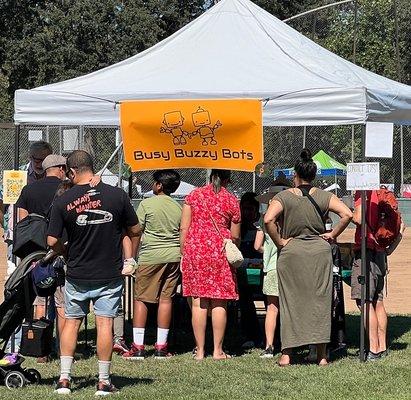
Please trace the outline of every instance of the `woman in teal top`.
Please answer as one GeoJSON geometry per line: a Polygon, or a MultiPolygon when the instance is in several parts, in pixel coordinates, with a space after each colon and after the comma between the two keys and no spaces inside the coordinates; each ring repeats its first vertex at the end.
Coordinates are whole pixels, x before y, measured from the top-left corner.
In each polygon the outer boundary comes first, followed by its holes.
{"type": "Polygon", "coordinates": [[[260,357],[265,358],[272,358],[274,355],[274,349],[273,345],[277,319],[279,311],[279,294],[277,274],[277,248],[270,236],[261,229],[259,226],[258,229],[254,245],[254,249],[263,253],[263,270],[264,274],[263,287],[263,294],[267,296],[267,309],[265,323],[266,347],[260,357]]]}

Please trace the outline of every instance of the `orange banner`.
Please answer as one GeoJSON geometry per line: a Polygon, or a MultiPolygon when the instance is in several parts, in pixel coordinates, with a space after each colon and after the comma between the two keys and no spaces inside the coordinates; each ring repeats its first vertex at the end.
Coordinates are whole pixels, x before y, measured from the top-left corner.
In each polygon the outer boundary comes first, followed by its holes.
{"type": "Polygon", "coordinates": [[[257,164],[262,162],[263,154],[262,104],[259,99],[236,99],[234,100],[176,100],[130,101],[124,102],[120,105],[121,127],[125,160],[134,171],[175,168],[214,168],[247,171],[254,171],[257,164]]]}

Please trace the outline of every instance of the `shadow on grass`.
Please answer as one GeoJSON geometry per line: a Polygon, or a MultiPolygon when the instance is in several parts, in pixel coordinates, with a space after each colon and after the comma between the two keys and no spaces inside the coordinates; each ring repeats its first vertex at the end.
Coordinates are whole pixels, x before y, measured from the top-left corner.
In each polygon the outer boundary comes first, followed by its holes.
{"type": "MultiPolygon", "coordinates": [[[[388,317],[387,345],[393,350],[402,350],[407,348],[408,344],[406,341],[401,341],[401,338],[407,333],[411,331],[411,316],[394,315],[388,317]]],[[[360,314],[346,314],[346,325],[347,343],[349,347],[359,348],[360,334],[360,314]]]]}
{"type": "MultiPolygon", "coordinates": [[[[143,385],[149,385],[154,383],[154,379],[148,378],[144,378],[128,377],[116,375],[112,375],[112,380],[117,389],[121,389],[128,386],[143,385]]],[[[97,377],[83,376],[76,376],[74,379],[73,389],[78,390],[96,386],[97,381],[97,377]]],[[[56,383],[58,379],[56,378],[46,378],[41,380],[41,385],[53,387],[56,383]]]]}

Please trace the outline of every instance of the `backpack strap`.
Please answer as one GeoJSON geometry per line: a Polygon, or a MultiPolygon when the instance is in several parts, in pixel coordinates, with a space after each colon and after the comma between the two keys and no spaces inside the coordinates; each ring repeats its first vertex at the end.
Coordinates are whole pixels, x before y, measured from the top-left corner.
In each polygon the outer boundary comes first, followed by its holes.
{"type": "Polygon", "coordinates": [[[304,197],[307,197],[308,199],[313,205],[317,212],[318,216],[319,216],[324,227],[324,231],[326,231],[325,221],[325,217],[317,202],[314,199],[309,193],[309,189],[305,186],[299,186],[298,189],[300,189],[304,197]]]}

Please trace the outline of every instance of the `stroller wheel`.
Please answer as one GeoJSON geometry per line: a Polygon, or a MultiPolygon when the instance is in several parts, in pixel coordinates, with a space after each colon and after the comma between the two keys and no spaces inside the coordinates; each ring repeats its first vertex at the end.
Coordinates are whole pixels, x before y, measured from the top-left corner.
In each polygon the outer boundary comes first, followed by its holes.
{"type": "Polygon", "coordinates": [[[22,388],[25,384],[25,378],[22,372],[16,371],[11,371],[6,374],[6,375],[4,379],[5,385],[8,389],[22,388]]]}
{"type": "Polygon", "coordinates": [[[29,368],[24,371],[24,374],[26,378],[29,382],[31,384],[40,384],[41,380],[41,376],[38,370],[37,370],[33,368],[29,368]]]}

